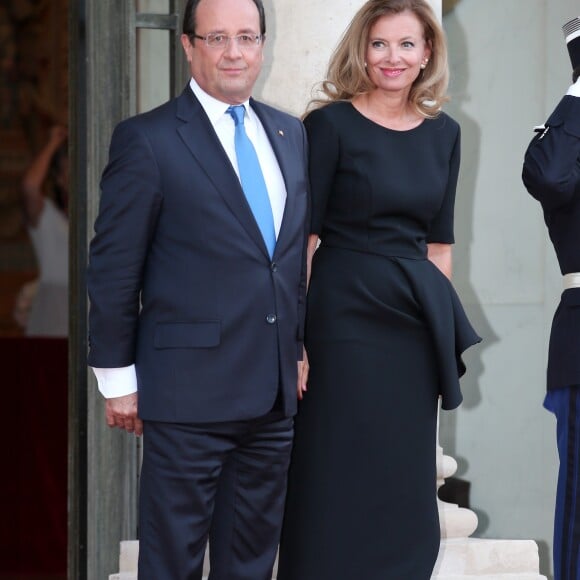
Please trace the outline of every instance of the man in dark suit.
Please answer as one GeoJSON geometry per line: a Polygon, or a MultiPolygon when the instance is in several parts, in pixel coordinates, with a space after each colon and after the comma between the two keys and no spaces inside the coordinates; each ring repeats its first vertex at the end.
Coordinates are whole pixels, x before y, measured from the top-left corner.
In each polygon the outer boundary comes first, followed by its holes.
{"type": "Polygon", "coordinates": [[[265,580],[271,578],[281,524],[301,362],[305,281],[305,252],[307,205],[307,158],[305,132],[299,120],[249,98],[263,61],[265,22],[262,0],[189,0],[184,13],[182,42],[193,78],[180,96],[154,110],[119,123],[112,137],[109,162],[103,174],[101,203],[91,247],[88,280],[90,299],[90,364],[94,369],[106,403],[107,424],[145,435],[140,494],[140,580],[200,579],[208,536],[212,580],[265,580]]]}
{"type": "Polygon", "coordinates": [[[526,153],[523,170],[523,180],[530,194],[541,203],[550,237],[553,243],[564,279],[564,291],[553,321],[549,349],[547,377],[547,395],[543,406],[555,413],[557,421],[557,441],[560,463],[557,491],[553,549],[555,580],[580,580],[580,78],[580,18],[575,18],[563,27],[573,67],[573,84],[550,116],[545,125],[539,128],[526,153]]]}

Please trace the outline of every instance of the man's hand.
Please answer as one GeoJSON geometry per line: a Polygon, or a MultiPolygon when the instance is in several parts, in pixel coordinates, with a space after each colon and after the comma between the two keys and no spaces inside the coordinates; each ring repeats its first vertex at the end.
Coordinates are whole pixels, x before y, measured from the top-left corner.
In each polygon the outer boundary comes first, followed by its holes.
{"type": "Polygon", "coordinates": [[[109,427],[118,427],[125,430],[130,433],[134,433],[138,436],[142,435],[143,431],[143,424],[137,415],[137,393],[133,393],[128,395],[119,397],[106,399],[105,408],[106,420],[109,427]]]}

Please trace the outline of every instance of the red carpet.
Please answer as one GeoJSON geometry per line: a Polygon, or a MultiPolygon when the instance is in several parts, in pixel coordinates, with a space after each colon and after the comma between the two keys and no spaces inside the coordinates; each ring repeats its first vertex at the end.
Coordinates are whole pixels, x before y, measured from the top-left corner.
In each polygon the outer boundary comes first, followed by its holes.
{"type": "Polygon", "coordinates": [[[0,522],[0,578],[24,579],[33,576],[66,574],[67,526],[67,339],[0,338],[0,367],[2,390],[0,429],[4,462],[0,480],[0,496],[2,504],[0,522]]]}

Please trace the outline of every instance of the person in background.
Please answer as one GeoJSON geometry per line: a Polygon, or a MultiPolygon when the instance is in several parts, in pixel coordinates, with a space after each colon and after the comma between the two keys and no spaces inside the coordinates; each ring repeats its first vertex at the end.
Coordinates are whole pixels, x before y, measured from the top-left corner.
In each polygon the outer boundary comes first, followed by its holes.
{"type": "Polygon", "coordinates": [[[523,166],[522,179],[528,191],[541,205],[549,235],[554,247],[563,278],[563,293],[553,319],[549,345],[547,376],[547,394],[544,401],[545,408],[555,414],[557,422],[557,445],[560,462],[556,495],[553,552],[555,580],[580,580],[580,18],[575,18],[565,24],[563,29],[573,69],[571,85],[544,125],[536,128],[536,133],[526,151],[523,166]]]}
{"type": "Polygon", "coordinates": [[[271,580],[281,526],[297,399],[296,392],[303,349],[303,314],[305,309],[308,190],[306,133],[300,120],[250,98],[262,65],[266,26],[262,0],[188,0],[184,13],[182,43],[192,76],[182,95],[154,110],[121,122],[113,133],[108,164],[102,176],[100,209],[91,246],[88,272],[90,365],[94,368],[105,403],[107,424],[144,436],[139,502],[140,515],[138,576],[140,580],[201,580],[204,555],[209,536],[211,580],[271,580]]]}
{"type": "Polygon", "coordinates": [[[28,168],[22,180],[22,187],[25,219],[38,264],[39,275],[37,280],[23,288],[17,302],[17,308],[27,336],[68,337],[68,209],[69,179],[67,131],[65,127],[57,125],[50,129],[47,142],[28,168]],[[21,314],[27,310],[26,316],[21,314]],[[30,303],[30,309],[25,305],[30,303]]]}
{"type": "Polygon", "coordinates": [[[312,213],[308,255],[312,258],[307,304],[306,347],[310,368],[307,392],[299,391],[300,396],[277,580],[380,580],[428,580],[438,554],[440,535],[436,497],[436,431],[439,395],[446,410],[460,405],[459,375],[466,370],[459,355],[478,340],[450,283],[454,204],[460,159],[460,130],[457,122],[441,111],[447,85],[448,69],[445,36],[429,4],[422,0],[369,0],[358,10],[331,59],[322,102],[304,119],[309,140],[312,213]]]}

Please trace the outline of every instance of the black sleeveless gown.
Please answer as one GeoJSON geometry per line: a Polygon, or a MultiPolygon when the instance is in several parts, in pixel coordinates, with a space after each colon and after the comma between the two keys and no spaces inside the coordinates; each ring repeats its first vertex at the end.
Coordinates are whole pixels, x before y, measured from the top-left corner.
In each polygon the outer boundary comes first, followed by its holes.
{"type": "Polygon", "coordinates": [[[337,102],[312,112],[305,120],[310,142],[310,173],[312,193],[312,233],[318,234],[322,242],[314,257],[308,297],[306,343],[311,369],[307,392],[299,407],[279,558],[278,580],[429,580],[438,552],[440,535],[436,499],[436,471],[435,460],[437,401],[440,394],[443,408],[454,408],[462,401],[458,378],[465,370],[460,354],[478,340],[449,281],[427,258],[427,242],[452,243],[455,193],[459,167],[460,132],[458,124],[444,113],[404,132],[389,130],[365,118],[348,102],[337,102]]]}

